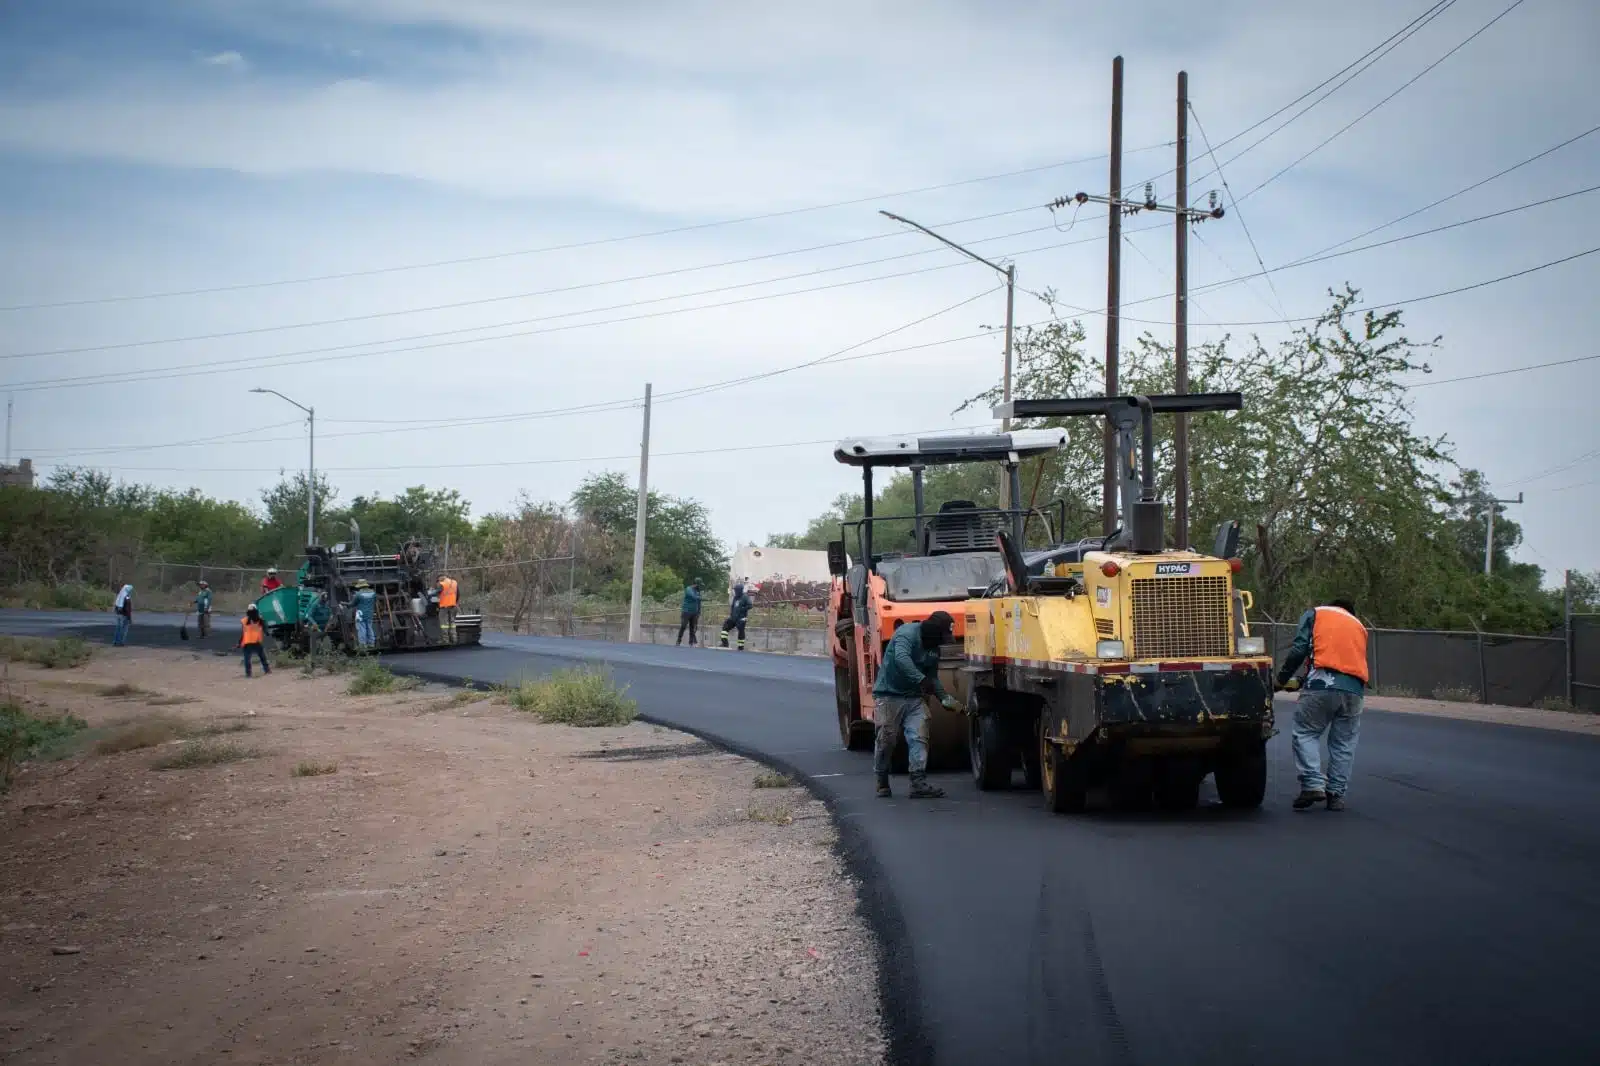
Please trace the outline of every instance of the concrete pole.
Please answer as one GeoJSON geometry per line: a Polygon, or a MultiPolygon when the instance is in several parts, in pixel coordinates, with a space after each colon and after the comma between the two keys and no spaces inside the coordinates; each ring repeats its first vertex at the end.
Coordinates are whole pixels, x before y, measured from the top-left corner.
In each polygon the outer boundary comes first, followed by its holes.
{"type": "Polygon", "coordinates": [[[645,392],[639,480],[628,631],[628,643],[640,643],[642,634],[642,590],[644,569],[648,496],[648,471],[652,386],[647,382],[645,392]]]}
{"type": "Polygon", "coordinates": [[[315,545],[315,492],[314,407],[308,408],[308,435],[309,443],[308,466],[308,520],[307,543],[308,547],[315,545]]]}

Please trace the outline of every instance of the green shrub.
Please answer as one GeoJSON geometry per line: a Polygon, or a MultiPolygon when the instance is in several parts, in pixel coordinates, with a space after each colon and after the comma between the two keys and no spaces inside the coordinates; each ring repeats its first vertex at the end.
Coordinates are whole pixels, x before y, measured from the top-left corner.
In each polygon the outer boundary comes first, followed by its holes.
{"type": "Polygon", "coordinates": [[[756,775],[752,786],[757,789],[786,789],[794,786],[794,782],[784,774],[769,770],[763,770],[756,775]]]}
{"type": "Polygon", "coordinates": [[[376,659],[362,659],[346,689],[348,695],[359,696],[390,692],[397,687],[399,679],[376,659]]]}
{"type": "Polygon", "coordinates": [[[87,723],[71,714],[41,717],[29,713],[18,703],[8,700],[0,705],[0,790],[8,786],[16,763],[36,756],[51,757],[52,753],[68,746],[75,735],[87,728],[87,723]]]}
{"type": "Polygon", "coordinates": [[[307,777],[327,775],[336,773],[338,769],[337,762],[326,762],[304,761],[297,764],[292,771],[292,777],[307,777]]]}
{"type": "Polygon", "coordinates": [[[194,768],[233,762],[253,757],[256,752],[232,742],[201,739],[187,741],[175,752],[157,759],[151,764],[154,770],[170,770],[194,768]]]}
{"type": "Polygon", "coordinates": [[[1540,700],[1536,705],[1539,709],[1567,713],[1589,713],[1578,707],[1564,697],[1547,697],[1540,700]]]}
{"type": "Polygon", "coordinates": [[[52,609],[90,611],[99,610],[111,603],[115,595],[114,590],[75,583],[51,585],[40,582],[28,582],[6,588],[0,595],[0,606],[15,608],[46,610],[52,609]]]}
{"type": "Polygon", "coordinates": [[[185,724],[180,720],[164,716],[156,715],[121,723],[102,732],[94,746],[95,754],[107,755],[159,746],[185,736],[188,732],[185,724]]]}
{"type": "Polygon", "coordinates": [[[70,636],[56,639],[10,636],[0,636],[0,656],[10,661],[28,662],[51,669],[65,669],[80,666],[89,661],[93,653],[91,647],[80,638],[70,636]]]}
{"type": "Polygon", "coordinates": [[[502,697],[514,708],[534,713],[543,721],[585,727],[626,725],[636,717],[637,703],[626,695],[626,687],[617,685],[607,670],[590,667],[556,670],[540,680],[525,680],[501,690],[502,697]]]}

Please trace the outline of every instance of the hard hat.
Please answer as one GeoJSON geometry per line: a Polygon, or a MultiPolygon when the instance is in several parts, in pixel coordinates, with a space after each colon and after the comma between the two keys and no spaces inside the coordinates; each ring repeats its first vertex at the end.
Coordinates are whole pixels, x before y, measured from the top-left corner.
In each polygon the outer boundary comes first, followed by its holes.
{"type": "Polygon", "coordinates": [[[198,581],[198,585],[202,587],[208,587],[208,583],[206,580],[202,579],[198,581]]]}
{"type": "Polygon", "coordinates": [[[276,567],[269,567],[266,572],[269,574],[276,574],[278,571],[276,567]]]}
{"type": "Polygon", "coordinates": [[[369,583],[366,579],[361,579],[356,582],[355,588],[366,588],[370,587],[369,583]]]}

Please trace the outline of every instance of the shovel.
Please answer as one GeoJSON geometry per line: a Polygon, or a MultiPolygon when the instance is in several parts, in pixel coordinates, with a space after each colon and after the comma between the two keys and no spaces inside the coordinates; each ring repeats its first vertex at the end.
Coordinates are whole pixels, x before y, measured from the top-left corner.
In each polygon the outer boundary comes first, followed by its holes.
{"type": "Polygon", "coordinates": [[[181,640],[188,641],[189,637],[187,626],[188,613],[186,613],[185,617],[180,627],[179,635],[181,640]]]}

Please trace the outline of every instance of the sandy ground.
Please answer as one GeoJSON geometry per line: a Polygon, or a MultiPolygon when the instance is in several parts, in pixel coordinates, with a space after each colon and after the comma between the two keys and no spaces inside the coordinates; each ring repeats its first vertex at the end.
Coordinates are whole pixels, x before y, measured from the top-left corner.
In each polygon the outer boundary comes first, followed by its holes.
{"type": "Polygon", "coordinates": [[[288,668],[246,683],[234,657],[125,648],[69,672],[11,666],[7,686],[33,708],[69,709],[95,726],[157,714],[252,728],[225,736],[257,754],[231,764],[157,772],[151,762],[174,746],[25,764],[0,810],[0,1061],[20,1063],[746,1063],[869,1064],[883,1061],[873,949],[822,807],[800,789],[752,789],[759,766],[649,724],[586,730],[543,724],[492,702],[459,703],[442,687],[360,699],[342,695],[344,679],[306,679],[288,668]],[[156,695],[110,698],[96,688],[125,681],[156,695]],[[335,773],[297,778],[292,770],[303,760],[338,765],[335,773]]]}
{"type": "Polygon", "coordinates": [[[1539,728],[1596,735],[1600,735],[1600,715],[1577,712],[1570,712],[1413,698],[1373,696],[1364,701],[1366,706],[1376,710],[1443,717],[1497,724],[1539,728]]]}

